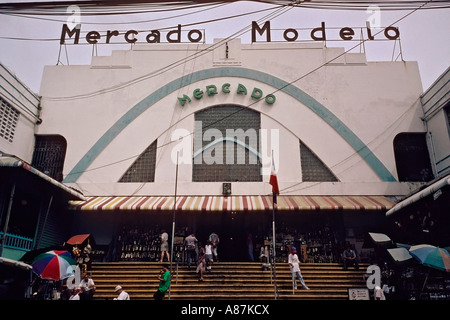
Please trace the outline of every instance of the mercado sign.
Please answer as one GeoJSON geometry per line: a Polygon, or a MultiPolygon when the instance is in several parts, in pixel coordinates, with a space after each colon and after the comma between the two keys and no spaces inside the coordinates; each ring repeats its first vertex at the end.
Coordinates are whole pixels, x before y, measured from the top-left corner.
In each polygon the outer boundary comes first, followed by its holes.
{"type": "MultiPolygon", "coordinates": [[[[121,33],[117,30],[108,30],[103,35],[98,31],[90,31],[85,34],[84,38],[87,44],[96,44],[102,41],[106,44],[114,43],[114,39],[117,40],[122,39],[127,43],[133,44],[139,41],[149,43],[159,43],[163,42],[170,43],[178,43],[185,42],[196,43],[204,41],[204,33],[200,30],[196,29],[183,31],[180,23],[175,30],[165,31],[156,30],[144,31],[130,30],[121,33]],[[182,34],[187,34],[183,37],[182,38],[182,34]],[[139,40],[139,36],[143,37],[139,40]]],[[[313,28],[307,31],[298,29],[290,28],[285,29],[282,33],[283,39],[288,42],[301,41],[307,40],[307,36],[314,41],[327,41],[327,31],[325,22],[322,22],[320,27],[313,28]]],[[[252,25],[251,32],[252,42],[258,42],[257,34],[267,42],[272,42],[272,30],[270,25],[270,21],[266,21],[261,28],[256,21],[252,21],[252,25]]],[[[81,24],[77,24],[72,30],[67,24],[64,24],[61,31],[60,44],[66,44],[66,41],[73,38],[73,44],[79,44],[81,36],[81,24]]],[[[347,41],[351,41],[355,35],[355,29],[348,27],[344,27],[338,30],[339,40],[347,41]]],[[[382,30],[386,40],[395,40],[399,39],[400,35],[398,28],[390,26],[382,30]]],[[[375,35],[373,31],[370,27],[365,27],[368,40],[375,40],[375,35]]]]}
{"type": "MultiPolygon", "coordinates": [[[[207,96],[211,96],[219,93],[216,85],[207,85],[204,91],[199,88],[193,90],[192,98],[199,100],[204,96],[205,92],[207,96]]],[[[258,100],[263,98],[263,92],[261,89],[254,87],[250,96],[254,99],[258,100]]],[[[247,95],[247,89],[243,84],[238,84],[236,91],[237,94],[247,95]]],[[[191,98],[188,95],[184,94],[183,97],[178,97],[178,100],[182,107],[187,102],[191,102],[191,98]]],[[[276,101],[276,97],[272,94],[267,94],[264,98],[265,102],[271,105],[276,101]]],[[[221,92],[227,94],[231,92],[230,88],[232,84],[226,83],[221,86],[221,92]]]]}

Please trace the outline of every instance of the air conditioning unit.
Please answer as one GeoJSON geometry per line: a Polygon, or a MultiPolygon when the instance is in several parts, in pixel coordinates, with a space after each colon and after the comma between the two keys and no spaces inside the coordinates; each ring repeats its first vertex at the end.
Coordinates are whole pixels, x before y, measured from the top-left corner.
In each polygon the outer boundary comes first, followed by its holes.
{"type": "Polygon", "coordinates": [[[223,195],[230,195],[231,193],[231,183],[223,183],[223,195]]]}

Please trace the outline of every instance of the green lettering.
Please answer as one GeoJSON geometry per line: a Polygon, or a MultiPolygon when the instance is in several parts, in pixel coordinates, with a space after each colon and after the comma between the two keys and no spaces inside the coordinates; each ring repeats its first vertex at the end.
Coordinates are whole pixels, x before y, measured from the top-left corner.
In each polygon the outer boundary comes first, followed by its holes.
{"type": "Polygon", "coordinates": [[[276,100],[275,96],[272,94],[268,94],[265,98],[266,103],[271,104],[273,104],[276,100]]]}
{"type": "Polygon", "coordinates": [[[255,99],[259,99],[261,98],[263,94],[262,90],[258,88],[254,88],[252,92],[251,97],[255,99]]]}
{"type": "Polygon", "coordinates": [[[209,85],[207,86],[206,87],[207,94],[208,96],[219,93],[217,91],[217,87],[214,85],[209,85]]]}
{"type": "Polygon", "coordinates": [[[226,83],[222,85],[222,92],[225,93],[230,93],[230,88],[229,90],[230,84],[228,83],[226,83]]]}
{"type": "Polygon", "coordinates": [[[180,101],[181,106],[184,106],[186,102],[187,101],[191,102],[191,98],[190,100],[189,96],[185,95],[184,94],[182,98],[179,98],[178,96],[179,103],[180,101]]]}
{"type": "Polygon", "coordinates": [[[201,99],[203,96],[203,91],[199,89],[195,89],[193,93],[194,98],[199,99],[201,99]]]}
{"type": "Polygon", "coordinates": [[[247,90],[245,86],[241,84],[238,84],[237,93],[238,94],[243,94],[247,95],[247,90]]]}

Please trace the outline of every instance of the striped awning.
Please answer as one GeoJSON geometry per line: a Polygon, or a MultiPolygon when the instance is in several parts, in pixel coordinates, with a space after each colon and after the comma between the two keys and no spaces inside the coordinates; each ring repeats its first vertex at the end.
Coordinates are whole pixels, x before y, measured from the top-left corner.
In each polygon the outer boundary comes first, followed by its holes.
{"type": "MultiPolygon", "coordinates": [[[[277,210],[282,211],[307,210],[389,210],[396,204],[383,196],[280,196],[277,197],[277,210]]],[[[273,209],[272,200],[272,195],[268,196],[177,196],[177,210],[190,212],[199,211],[205,212],[264,211],[273,209]]],[[[174,196],[99,196],[97,197],[87,197],[86,201],[70,201],[70,209],[82,211],[119,211],[123,210],[140,211],[174,211],[174,196]]]]}

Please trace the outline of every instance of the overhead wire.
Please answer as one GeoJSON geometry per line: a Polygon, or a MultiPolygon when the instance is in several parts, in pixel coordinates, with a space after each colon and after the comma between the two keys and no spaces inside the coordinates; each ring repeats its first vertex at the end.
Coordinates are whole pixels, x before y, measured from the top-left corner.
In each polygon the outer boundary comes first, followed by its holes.
{"type": "MultiPolygon", "coordinates": [[[[399,4],[394,4],[391,2],[413,5],[417,3],[422,3],[421,7],[416,7],[413,11],[403,16],[399,19],[390,25],[391,26],[399,22],[418,10],[424,9],[427,4],[431,3],[436,4],[436,2],[443,3],[448,3],[449,1],[382,1],[372,1],[371,4],[379,5],[383,8],[388,8],[394,10],[404,10],[408,7],[394,7],[399,4]]],[[[340,5],[339,9],[361,9],[361,2],[357,1],[334,1],[335,3],[331,5],[330,1],[321,1],[323,3],[318,3],[319,1],[314,1],[314,7],[311,2],[307,2],[301,1],[300,3],[296,3],[295,7],[296,6],[302,5],[302,7],[309,8],[325,8],[325,6],[335,5],[340,5]],[[345,7],[343,6],[348,6],[352,4],[352,7],[345,7]]],[[[327,62],[304,75],[289,83],[290,85],[304,78],[310,74],[316,71],[342,56],[352,50],[361,45],[363,43],[359,43],[342,54],[327,62]]],[[[82,172],[90,171],[97,169],[120,162],[129,160],[138,156],[133,156],[107,165],[89,169],[82,172]]],[[[283,1],[261,1],[267,3],[279,3],[283,1]]],[[[439,7],[433,5],[433,8],[439,8],[448,7],[440,5],[439,7]]],[[[276,89],[272,94],[283,89],[284,88],[276,89]]],[[[157,147],[159,148],[174,142],[171,142],[157,147]]],[[[188,59],[195,59],[199,56],[196,55],[188,59]]],[[[364,4],[364,9],[367,9],[367,1],[364,4]]],[[[136,79],[128,84],[129,85],[135,83],[136,79]]],[[[255,101],[254,103],[250,104],[247,108],[254,104],[259,101],[255,101]]],[[[169,70],[177,66],[175,65],[171,66],[169,70]]],[[[288,189],[294,187],[295,185],[292,186],[284,189],[288,189]]],[[[189,61],[182,59],[183,63],[189,61]]],[[[61,99],[66,99],[69,97],[64,97],[61,99]]],[[[160,73],[152,75],[153,76],[160,74],[160,73]]],[[[100,93],[104,93],[103,89],[100,93]]],[[[290,7],[293,6],[291,2],[290,7]]],[[[232,36],[227,38],[229,40],[232,36]]],[[[238,110],[236,113],[241,112],[238,110]]],[[[138,81],[146,80],[142,79],[138,81]]],[[[363,41],[364,43],[367,39],[363,41]]],[[[232,116],[232,114],[227,116],[232,116]]],[[[121,88],[122,86],[118,88],[117,89],[121,88]]],[[[223,119],[217,120],[219,121],[223,119]]],[[[193,134],[194,132],[190,133],[193,134]]]]}
{"type": "MultiPolygon", "coordinates": [[[[319,66],[308,72],[304,74],[298,78],[290,82],[284,86],[273,91],[272,94],[276,93],[308,76],[313,73],[324,67],[330,63],[340,58],[344,55],[348,53],[364,43],[369,40],[365,38],[362,42],[354,46],[333,58],[325,62],[319,66]]],[[[259,102],[261,100],[256,100],[244,108],[241,109],[227,115],[222,118],[217,120],[209,125],[210,126],[234,115],[246,109],[259,102]]],[[[394,25],[405,19],[412,14],[417,11],[422,7],[426,5],[426,2],[419,7],[416,8],[395,21],[389,25],[389,27],[394,25]]],[[[110,165],[109,164],[89,169],[82,172],[72,173],[73,174],[77,174],[82,173],[93,170],[103,168],[110,165]]],[[[177,141],[172,141],[166,144],[157,146],[157,148],[161,148],[173,143],[177,141]]],[[[195,130],[184,137],[185,138],[194,134],[195,134],[195,130]]],[[[384,31],[381,30],[372,35],[375,36],[384,31]]],[[[134,156],[122,161],[124,161],[129,160],[139,156],[134,156]]],[[[362,150],[356,150],[352,155],[357,153],[362,150]]],[[[294,185],[302,184],[304,182],[301,182],[294,185]]],[[[118,161],[113,163],[115,164],[121,161],[118,161]]],[[[166,129],[169,130],[170,128],[166,129]]]]}
{"type": "MultiPolygon", "coordinates": [[[[275,12],[269,14],[264,17],[260,18],[258,21],[270,19],[273,19],[283,14],[288,11],[293,7],[280,6],[275,12]]],[[[135,155],[124,159],[120,160],[104,165],[85,170],[82,172],[73,172],[70,174],[78,174],[94,170],[101,169],[108,166],[117,164],[118,163],[139,157],[139,155],[135,155]]],[[[239,36],[242,32],[246,32],[251,26],[247,26],[236,32],[230,36],[210,46],[210,47],[219,46],[228,41],[239,36]]],[[[165,144],[157,146],[157,150],[158,149],[171,144],[175,141],[171,141],[165,144]]],[[[203,55],[210,52],[210,49],[206,50],[202,50],[200,53],[203,55]]],[[[158,136],[160,137],[172,128],[168,128],[158,136]]],[[[189,59],[190,60],[198,58],[194,55],[190,56],[189,59]]],[[[176,122],[174,125],[188,116],[188,115],[176,122]]],[[[177,61],[185,63],[184,59],[177,61]]],[[[210,126],[218,122],[212,122],[209,126],[210,126]]],[[[227,118],[232,115],[225,116],[223,119],[227,118]]],[[[217,120],[221,122],[221,119],[217,120]]]]}
{"type": "MultiPolygon", "coordinates": [[[[17,3],[6,3],[0,4],[0,11],[7,12],[15,12],[19,11],[28,15],[59,15],[64,14],[68,6],[72,5],[76,5],[83,9],[86,15],[105,15],[129,13],[133,14],[143,12],[143,11],[152,12],[168,10],[178,10],[182,8],[189,8],[221,3],[233,3],[239,1],[181,1],[175,2],[171,1],[167,2],[149,1],[120,1],[71,1],[39,2],[17,3]],[[153,8],[152,11],[148,11],[148,8],[153,8]]],[[[306,8],[337,10],[366,10],[369,5],[376,5],[382,9],[391,10],[411,10],[426,2],[422,0],[376,1],[341,1],[337,0],[333,1],[319,0],[260,0],[247,2],[256,2],[261,4],[284,5],[301,5],[306,8]]],[[[447,7],[449,0],[433,0],[426,9],[447,7]]]]}

